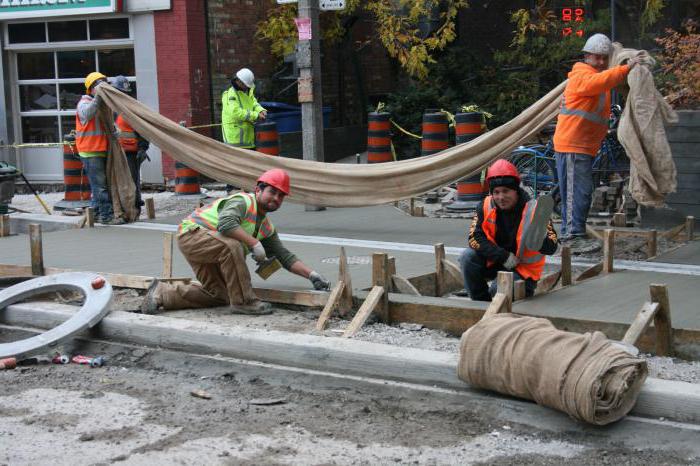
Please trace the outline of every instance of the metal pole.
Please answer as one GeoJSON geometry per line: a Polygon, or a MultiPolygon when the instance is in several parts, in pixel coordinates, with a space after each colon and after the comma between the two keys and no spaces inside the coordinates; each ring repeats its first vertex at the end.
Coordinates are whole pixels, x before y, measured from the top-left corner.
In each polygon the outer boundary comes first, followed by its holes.
{"type": "MultiPolygon", "coordinates": [[[[298,44],[297,61],[299,72],[298,99],[302,108],[302,127],[303,159],[324,162],[324,153],[321,75],[320,31],[319,14],[319,0],[298,0],[298,19],[308,18],[311,22],[311,39],[300,40],[298,44]]],[[[306,205],[304,210],[309,211],[325,210],[324,207],[306,205]]]]}
{"type": "Polygon", "coordinates": [[[616,24],[615,17],[616,19],[615,10],[615,0],[610,0],[610,6],[611,28],[611,38],[610,36],[611,41],[615,41],[616,39],[616,27],[615,22],[616,24]]]}

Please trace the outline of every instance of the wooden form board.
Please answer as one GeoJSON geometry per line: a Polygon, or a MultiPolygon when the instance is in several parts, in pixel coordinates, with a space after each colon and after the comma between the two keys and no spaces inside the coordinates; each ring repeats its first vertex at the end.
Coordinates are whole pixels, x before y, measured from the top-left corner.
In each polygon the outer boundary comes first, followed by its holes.
{"type": "Polygon", "coordinates": [[[331,291],[328,300],[325,305],[321,313],[317,322],[316,329],[319,331],[323,331],[325,328],[334,308],[338,305],[340,298],[345,287],[343,280],[338,281],[331,291]]]}
{"type": "Polygon", "coordinates": [[[383,297],[388,296],[383,287],[379,286],[373,286],[357,313],[346,329],[342,336],[346,338],[354,336],[364,324],[372,313],[378,306],[383,297]]]}

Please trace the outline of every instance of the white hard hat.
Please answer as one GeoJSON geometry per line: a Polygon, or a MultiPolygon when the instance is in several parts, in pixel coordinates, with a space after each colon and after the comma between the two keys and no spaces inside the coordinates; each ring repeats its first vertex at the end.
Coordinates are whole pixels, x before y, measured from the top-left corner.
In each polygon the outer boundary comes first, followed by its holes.
{"type": "Polygon", "coordinates": [[[254,87],[254,82],[255,78],[253,72],[247,68],[243,68],[236,72],[236,76],[246,87],[250,88],[254,87]]]}
{"type": "Polygon", "coordinates": [[[591,36],[586,42],[582,50],[584,52],[592,54],[601,55],[610,55],[612,52],[612,45],[611,41],[607,36],[603,34],[598,33],[591,36]]]}

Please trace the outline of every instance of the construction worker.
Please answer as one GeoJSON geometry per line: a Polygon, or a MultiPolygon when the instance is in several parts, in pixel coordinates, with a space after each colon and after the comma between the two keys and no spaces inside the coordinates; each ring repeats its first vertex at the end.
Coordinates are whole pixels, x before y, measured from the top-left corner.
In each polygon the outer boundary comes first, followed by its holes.
{"type": "MultiPolygon", "coordinates": [[[[141,196],[140,165],[147,159],[150,160],[147,153],[150,143],[134,130],[122,115],[118,114],[115,120],[115,125],[119,132],[118,137],[119,142],[125,153],[131,175],[136,187],[136,206],[139,214],[143,203],[141,196]]],[[[119,75],[113,79],[112,86],[124,93],[130,96],[132,91],[131,84],[125,76],[119,75]]]]}
{"type": "Polygon", "coordinates": [[[77,106],[76,121],[76,146],[87,173],[91,188],[91,206],[94,210],[96,222],[107,224],[124,224],[124,220],[120,218],[114,219],[111,195],[108,186],[106,170],[109,147],[109,142],[105,127],[100,121],[97,111],[101,100],[100,96],[94,96],[95,88],[103,83],[107,83],[107,78],[104,74],[97,72],[91,72],[85,79],[86,94],[82,96],[77,106]]]}
{"type": "Polygon", "coordinates": [[[252,289],[250,275],[245,263],[245,257],[249,251],[258,263],[274,257],[289,271],[310,280],[316,290],[326,290],[330,288],[330,281],[311,269],[285,248],[267,214],[276,211],[290,191],[290,181],[287,173],[280,169],[272,169],[262,174],[258,179],[254,193],[241,192],[216,200],[211,204],[196,210],[181,222],[177,238],[178,246],[201,284],[164,284],[155,279],[149,288],[141,307],[143,313],[154,313],[160,308],[167,310],[230,305],[233,313],[256,315],[272,313],[270,304],[257,299],[252,289]]]}
{"type": "Polygon", "coordinates": [[[496,282],[489,288],[487,281],[495,278],[498,271],[513,271],[515,280],[525,280],[526,296],[532,296],[545,264],[544,255],[550,255],[556,252],[558,241],[550,219],[551,209],[538,208],[538,202],[532,199],[520,186],[520,178],[515,165],[501,158],[488,168],[486,180],[490,194],[478,206],[468,236],[468,247],[464,250],[459,259],[465,283],[465,288],[473,301],[490,301],[496,291],[496,282]],[[542,234],[537,240],[542,242],[540,247],[533,250],[526,248],[524,237],[527,233],[537,229],[538,226],[542,234]]]}
{"type": "Polygon", "coordinates": [[[593,160],[607,132],[611,98],[610,91],[623,82],[630,70],[639,63],[639,58],[634,57],[625,64],[608,69],[609,60],[613,49],[610,39],[602,34],[594,34],[586,42],[582,50],[584,54],[583,62],[576,62],[568,76],[568,81],[563,95],[555,133],[553,139],[561,200],[561,210],[562,222],[561,231],[562,241],[570,245],[573,252],[596,247],[595,240],[588,240],[586,234],[586,222],[592,198],[593,185],[592,180],[592,168],[593,160]]]}

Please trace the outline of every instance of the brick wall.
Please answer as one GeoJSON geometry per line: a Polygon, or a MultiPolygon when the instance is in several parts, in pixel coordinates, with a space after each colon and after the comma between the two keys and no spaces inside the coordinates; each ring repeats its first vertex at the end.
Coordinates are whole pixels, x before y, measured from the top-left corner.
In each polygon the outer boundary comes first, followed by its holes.
{"type": "MultiPolygon", "coordinates": [[[[201,0],[172,0],[172,10],[155,12],[154,18],[160,113],[173,121],[185,121],[187,125],[208,123],[211,118],[211,103],[209,85],[209,73],[206,37],[206,17],[205,2],[201,0]]],[[[174,160],[163,153],[163,176],[169,179],[175,178],[174,160]]]]}

